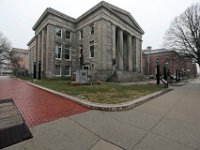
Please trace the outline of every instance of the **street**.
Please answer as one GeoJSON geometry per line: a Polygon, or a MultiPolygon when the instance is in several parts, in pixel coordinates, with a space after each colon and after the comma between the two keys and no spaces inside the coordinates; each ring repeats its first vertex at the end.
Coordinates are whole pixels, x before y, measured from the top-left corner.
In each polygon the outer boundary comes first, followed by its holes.
{"type": "Polygon", "coordinates": [[[31,127],[30,129],[33,135],[32,139],[8,147],[4,150],[28,149],[35,150],[35,149],[40,150],[48,149],[57,150],[65,149],[70,150],[118,150],[122,149],[133,150],[200,150],[200,91],[200,79],[195,79],[190,81],[185,86],[174,87],[174,90],[156,98],[148,102],[127,111],[111,112],[98,111],[92,110],[65,117],[46,123],[31,127]]]}

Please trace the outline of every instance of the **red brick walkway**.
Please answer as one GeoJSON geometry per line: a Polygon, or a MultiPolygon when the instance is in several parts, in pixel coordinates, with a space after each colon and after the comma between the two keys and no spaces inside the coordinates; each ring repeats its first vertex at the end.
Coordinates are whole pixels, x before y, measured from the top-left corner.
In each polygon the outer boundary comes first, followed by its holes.
{"type": "Polygon", "coordinates": [[[30,127],[37,125],[57,119],[63,117],[69,116],[83,112],[90,110],[86,108],[72,102],[66,99],[48,92],[41,90],[26,83],[26,82],[14,80],[15,79],[4,77],[0,77],[0,99],[12,98],[17,106],[20,112],[25,120],[26,124],[30,127]]]}

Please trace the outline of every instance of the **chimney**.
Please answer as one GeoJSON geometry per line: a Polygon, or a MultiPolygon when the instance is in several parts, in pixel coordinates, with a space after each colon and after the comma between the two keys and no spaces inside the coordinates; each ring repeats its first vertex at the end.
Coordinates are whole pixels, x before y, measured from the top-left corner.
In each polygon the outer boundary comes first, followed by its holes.
{"type": "Polygon", "coordinates": [[[151,51],[152,47],[150,46],[148,46],[147,49],[149,51],[151,51]]]}

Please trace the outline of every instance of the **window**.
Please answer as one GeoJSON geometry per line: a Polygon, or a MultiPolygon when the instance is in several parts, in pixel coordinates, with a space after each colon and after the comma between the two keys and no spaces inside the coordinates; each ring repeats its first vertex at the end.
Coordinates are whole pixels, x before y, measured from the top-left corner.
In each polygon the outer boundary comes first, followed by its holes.
{"type": "Polygon", "coordinates": [[[93,58],[95,57],[94,48],[94,41],[91,41],[90,44],[90,57],[93,58]]]}
{"type": "Polygon", "coordinates": [[[71,38],[71,34],[70,31],[66,31],[66,38],[69,39],[71,38]]]}
{"type": "Polygon", "coordinates": [[[56,28],[56,36],[62,38],[62,29],[58,28],[56,28]]]}
{"type": "Polygon", "coordinates": [[[79,50],[80,48],[80,56],[83,55],[83,45],[80,45],[79,50]]]}
{"type": "Polygon", "coordinates": [[[88,66],[84,66],[84,70],[88,70],[89,67],[88,66]]]}
{"type": "Polygon", "coordinates": [[[94,64],[91,64],[91,72],[94,73],[94,68],[95,68],[94,64]]]}
{"type": "Polygon", "coordinates": [[[61,76],[61,66],[59,65],[55,65],[55,75],[57,76],[61,76]]]}
{"type": "Polygon", "coordinates": [[[83,39],[83,30],[80,30],[79,33],[79,39],[83,39]]]}
{"type": "Polygon", "coordinates": [[[82,72],[82,76],[86,76],[86,72],[82,72]]]}
{"type": "Polygon", "coordinates": [[[61,59],[62,51],[62,45],[57,43],[56,45],[55,52],[55,58],[57,59],[61,59]]]}
{"type": "Polygon", "coordinates": [[[66,76],[70,76],[71,74],[71,67],[69,66],[65,66],[63,72],[64,70],[64,75],[66,76]]]}
{"type": "Polygon", "coordinates": [[[63,52],[63,58],[67,60],[71,60],[71,53],[70,46],[66,45],[65,44],[65,48],[63,52]]]}
{"type": "Polygon", "coordinates": [[[94,34],[94,24],[91,24],[90,27],[90,33],[91,35],[94,34]]]}
{"type": "Polygon", "coordinates": [[[112,62],[113,65],[116,65],[116,59],[113,59],[112,62]]]}

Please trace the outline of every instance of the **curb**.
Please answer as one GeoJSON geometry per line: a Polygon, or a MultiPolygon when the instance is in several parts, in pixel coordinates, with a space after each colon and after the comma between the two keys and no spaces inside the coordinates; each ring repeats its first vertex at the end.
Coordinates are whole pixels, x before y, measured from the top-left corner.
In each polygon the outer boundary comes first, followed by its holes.
{"type": "Polygon", "coordinates": [[[180,82],[182,83],[176,83],[170,85],[172,86],[182,86],[186,84],[186,82],[180,82]]]}
{"type": "Polygon", "coordinates": [[[28,84],[36,87],[49,92],[57,95],[68,99],[72,101],[88,108],[95,109],[95,110],[108,111],[120,111],[130,109],[148,101],[163,94],[172,90],[173,90],[172,88],[168,88],[161,91],[156,92],[139,98],[125,102],[116,104],[104,104],[96,103],[85,100],[75,97],[65,94],[58,92],[54,90],[43,87],[30,82],[27,82],[28,84]]]}

